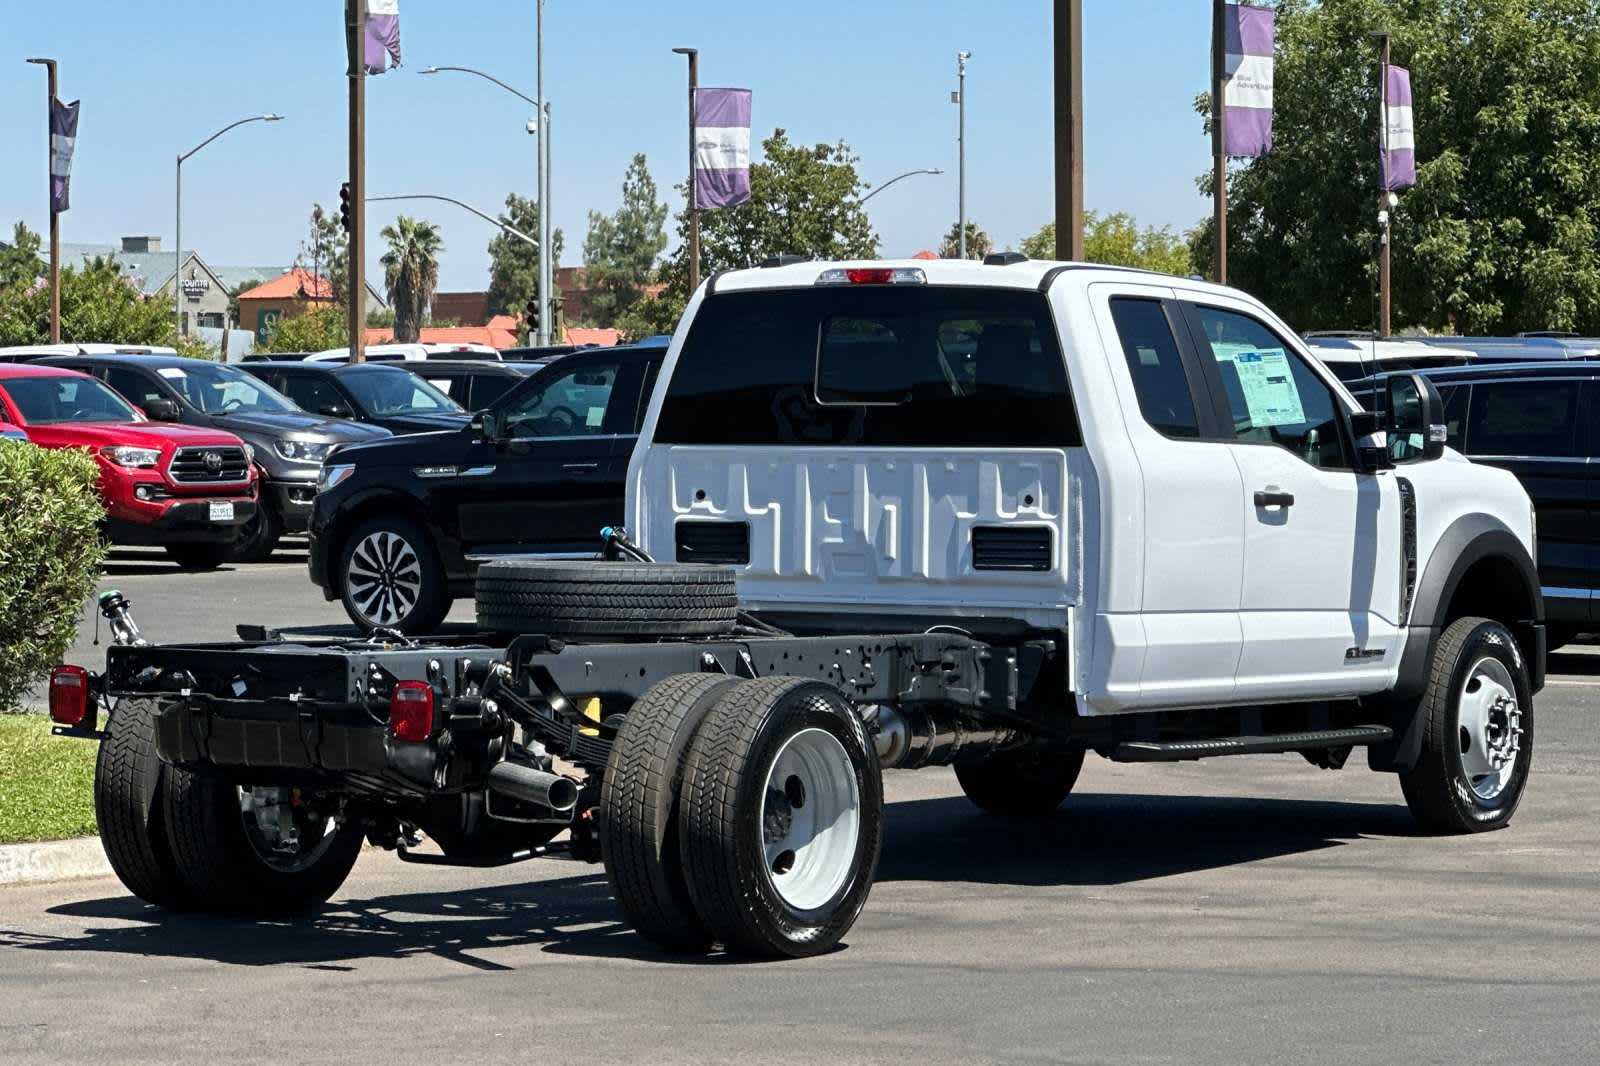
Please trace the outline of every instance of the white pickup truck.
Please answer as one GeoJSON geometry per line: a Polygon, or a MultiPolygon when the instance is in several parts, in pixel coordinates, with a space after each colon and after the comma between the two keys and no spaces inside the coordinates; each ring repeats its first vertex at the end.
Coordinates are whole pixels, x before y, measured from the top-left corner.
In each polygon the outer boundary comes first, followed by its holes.
{"type": "Polygon", "coordinates": [[[1506,825],[1526,785],[1545,650],[1531,502],[1513,477],[1447,451],[1437,395],[1421,377],[1395,376],[1376,413],[1366,412],[1265,306],[1229,288],[1123,269],[1034,262],[1009,254],[979,262],[786,262],[714,276],[695,294],[673,339],[627,471],[628,534],[606,530],[607,561],[517,560],[483,566],[476,597],[482,635],[418,642],[390,632],[347,643],[293,641],[247,626],[236,645],[146,646],[114,598],[104,607],[118,637],[103,678],[60,667],[49,690],[59,733],[104,737],[97,780],[100,819],[111,861],[135,893],[166,906],[275,910],[319,904],[338,888],[365,836],[414,862],[484,865],[554,854],[602,862],[623,913],[644,936],[671,948],[795,956],[827,951],[852,927],[874,879],[882,829],[882,769],[950,765],[975,805],[998,816],[1044,816],[1069,796],[1087,752],[1134,763],[1287,752],[1334,770],[1362,746],[1372,769],[1397,773],[1406,802],[1426,831],[1466,832],[1506,825]]]}

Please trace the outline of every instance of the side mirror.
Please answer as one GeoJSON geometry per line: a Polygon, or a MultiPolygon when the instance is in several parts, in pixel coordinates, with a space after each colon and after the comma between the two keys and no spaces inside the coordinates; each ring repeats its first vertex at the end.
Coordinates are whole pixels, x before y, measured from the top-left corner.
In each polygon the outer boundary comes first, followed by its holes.
{"type": "Polygon", "coordinates": [[[167,398],[156,397],[146,400],[140,407],[151,420],[166,422],[178,422],[181,418],[181,411],[177,402],[167,398]]]}
{"type": "Polygon", "coordinates": [[[490,410],[483,410],[473,414],[469,423],[469,429],[474,435],[483,440],[492,442],[498,438],[499,432],[498,421],[490,410]]]}
{"type": "Polygon", "coordinates": [[[1392,376],[1388,382],[1386,413],[1389,458],[1396,463],[1433,460],[1442,456],[1447,442],[1448,431],[1443,412],[1443,403],[1436,389],[1428,379],[1419,374],[1392,376]]]}

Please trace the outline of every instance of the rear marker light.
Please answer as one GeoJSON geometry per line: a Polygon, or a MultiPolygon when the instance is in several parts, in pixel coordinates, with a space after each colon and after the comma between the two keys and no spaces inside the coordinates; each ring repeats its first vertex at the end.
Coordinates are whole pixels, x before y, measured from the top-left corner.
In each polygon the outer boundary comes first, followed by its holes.
{"type": "Polygon", "coordinates": [[[434,694],[431,684],[423,681],[407,680],[397,682],[391,694],[389,714],[390,731],[397,740],[409,742],[426,742],[433,732],[434,694]]]}
{"type": "Polygon", "coordinates": [[[77,726],[83,723],[88,713],[89,701],[89,681],[87,669],[73,665],[59,665],[52,670],[48,690],[48,702],[50,715],[53,721],[60,725],[77,726]]]}
{"type": "Polygon", "coordinates": [[[918,268],[875,268],[834,268],[823,271],[816,280],[817,285],[875,284],[926,284],[926,273],[918,268]]]}

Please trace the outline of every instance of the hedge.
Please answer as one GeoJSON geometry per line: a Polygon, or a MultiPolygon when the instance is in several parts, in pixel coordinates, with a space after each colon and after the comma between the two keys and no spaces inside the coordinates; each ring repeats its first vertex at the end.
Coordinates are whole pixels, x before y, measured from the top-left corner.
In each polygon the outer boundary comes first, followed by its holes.
{"type": "Polygon", "coordinates": [[[74,449],[46,450],[27,443],[0,441],[0,710],[16,709],[24,695],[59,663],[75,639],[84,602],[93,594],[105,552],[97,526],[103,516],[96,461],[86,452],[74,449]]]}

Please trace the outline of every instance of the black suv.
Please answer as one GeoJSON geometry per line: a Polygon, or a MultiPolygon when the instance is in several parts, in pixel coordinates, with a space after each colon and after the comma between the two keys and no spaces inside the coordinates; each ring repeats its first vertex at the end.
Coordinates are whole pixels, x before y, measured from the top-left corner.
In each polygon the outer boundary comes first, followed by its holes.
{"type": "Polygon", "coordinates": [[[370,363],[357,364],[271,361],[242,363],[240,369],[267,382],[307,412],[359,421],[401,434],[457,430],[465,426],[469,417],[466,411],[442,392],[410,373],[403,363],[370,363]]]}
{"type": "Polygon", "coordinates": [[[321,463],[341,445],[389,438],[389,430],[305,413],[270,387],[232,366],[167,355],[54,356],[39,363],[73,369],[97,377],[153,419],[224,430],[239,436],[252,447],[261,478],[261,505],[230,549],[229,557],[236,561],[262,561],[270,556],[282,535],[306,530],[321,463]]]}
{"type": "Polygon", "coordinates": [[[447,395],[468,411],[475,412],[485,409],[525,378],[541,368],[547,360],[535,362],[465,361],[440,361],[430,360],[398,364],[447,395]]]}
{"type": "MultiPolygon", "coordinates": [[[[1600,616],[1593,610],[1593,600],[1600,588],[1600,538],[1595,521],[1598,504],[1590,466],[1600,454],[1600,428],[1591,428],[1600,414],[1600,361],[1572,360],[1558,362],[1482,365],[1420,371],[1440,391],[1447,430],[1447,443],[1476,462],[1504,468],[1518,477],[1534,503],[1537,520],[1537,562],[1547,618],[1550,649],[1571,641],[1581,632],[1600,629],[1600,616]]],[[[1389,375],[1378,375],[1348,385],[1353,395],[1369,407],[1381,406],[1389,375]]]]}
{"type": "Polygon", "coordinates": [[[591,350],[563,357],[530,376],[455,433],[393,439],[343,450],[324,469],[311,524],[310,577],[330,599],[341,599],[350,618],[367,630],[382,626],[416,634],[433,630],[445,618],[455,597],[470,595],[477,562],[503,555],[594,556],[600,528],[622,520],[626,469],[666,347],[635,346],[591,350]]]}

